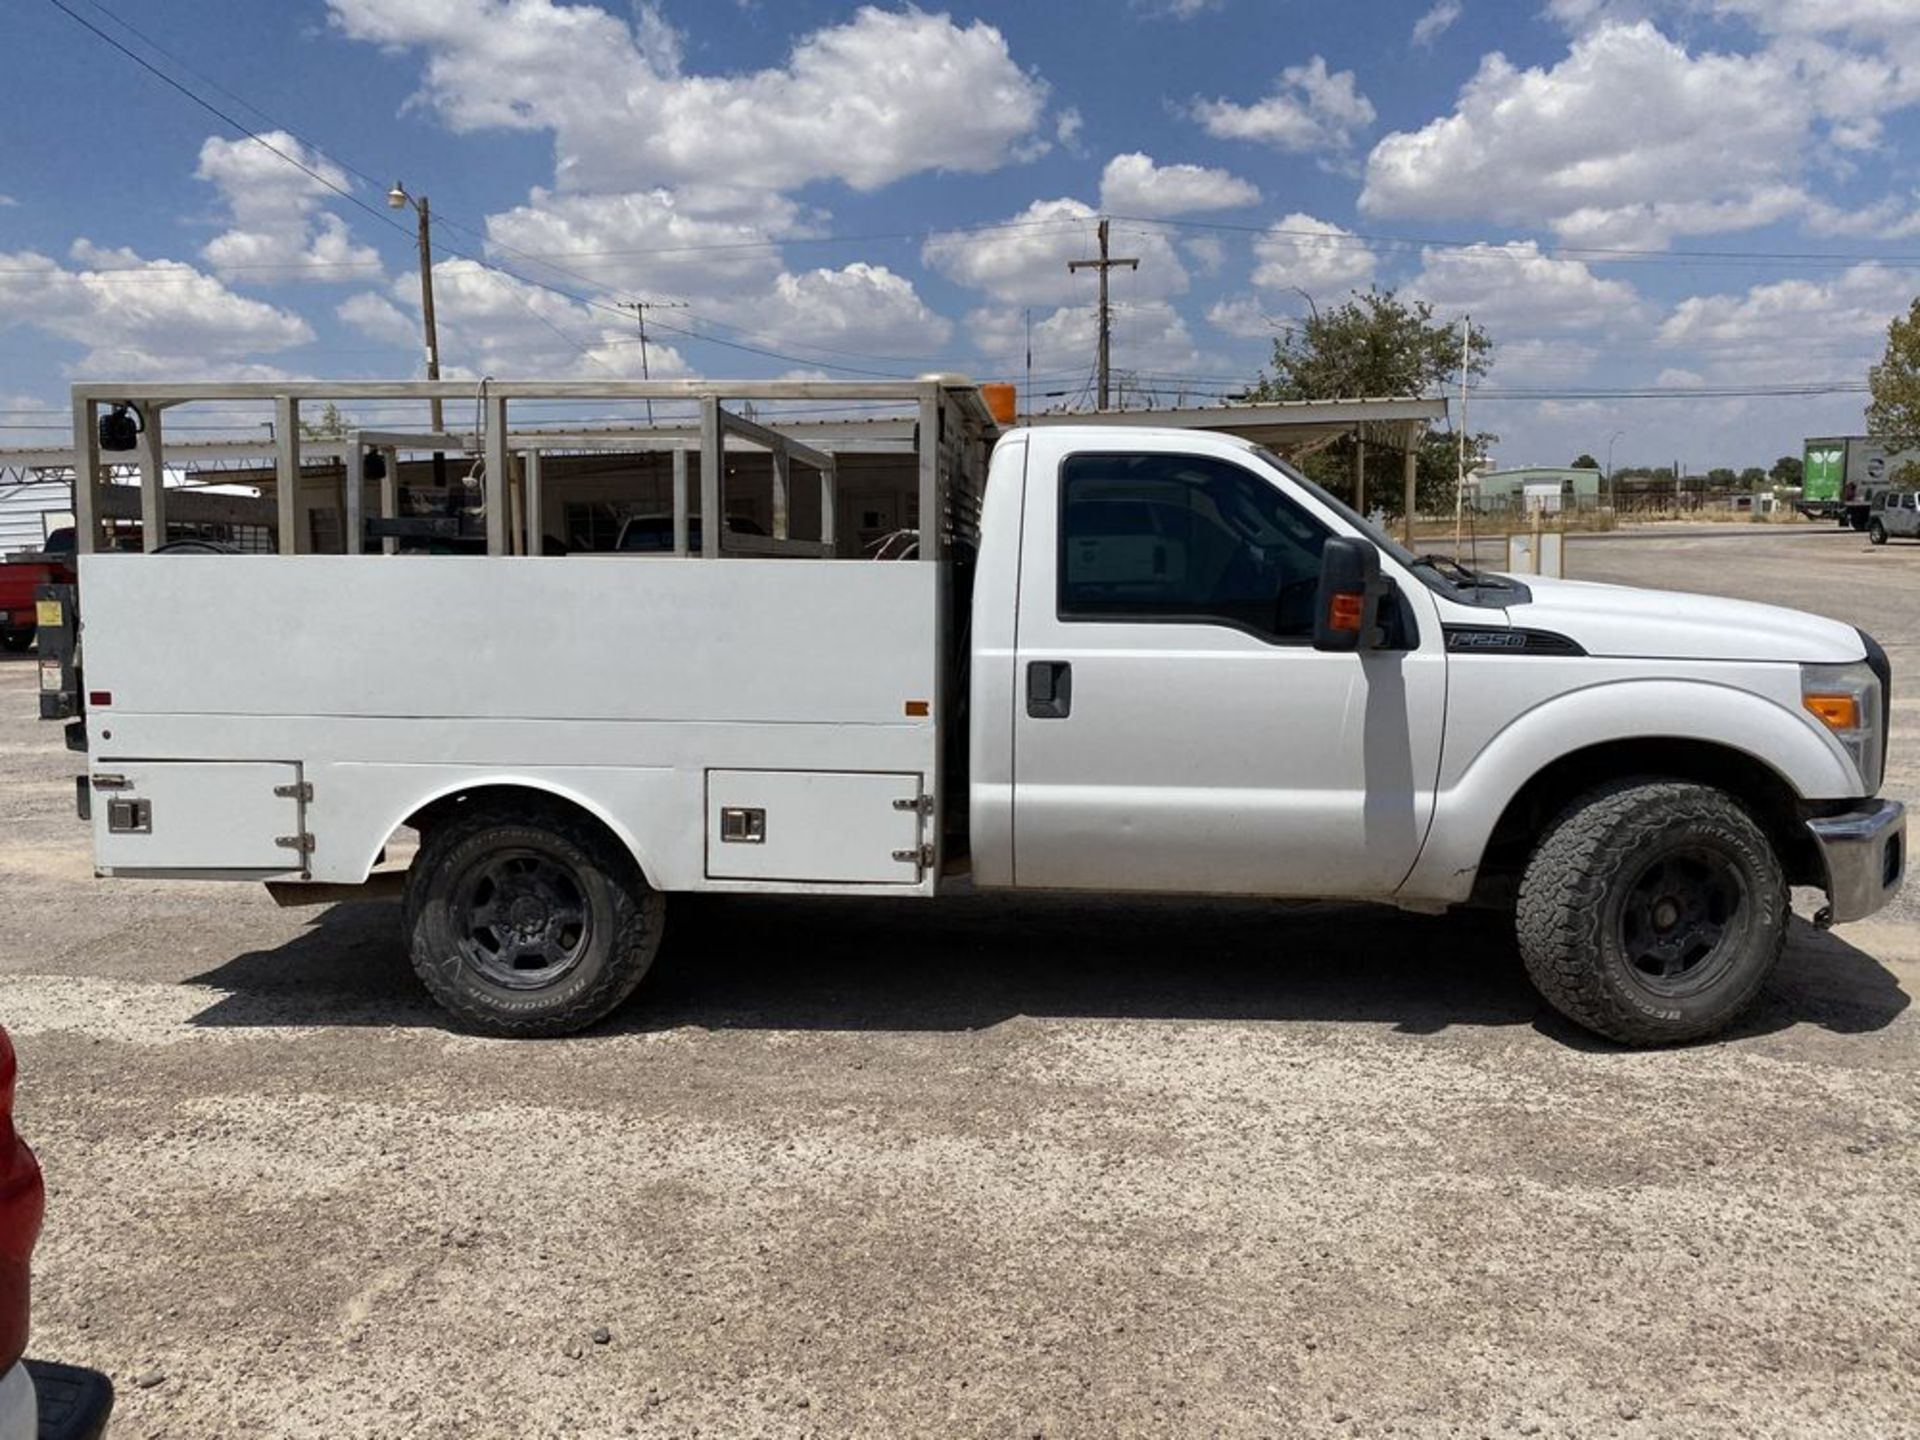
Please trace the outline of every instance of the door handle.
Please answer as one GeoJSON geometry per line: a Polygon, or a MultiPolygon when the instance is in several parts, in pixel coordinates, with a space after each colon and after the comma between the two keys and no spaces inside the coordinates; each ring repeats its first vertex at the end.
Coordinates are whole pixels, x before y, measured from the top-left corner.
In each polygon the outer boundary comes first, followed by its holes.
{"type": "Polygon", "coordinates": [[[1065,662],[1033,661],[1027,667],[1027,713],[1030,718],[1042,719],[1067,718],[1071,711],[1071,665],[1065,662]]]}

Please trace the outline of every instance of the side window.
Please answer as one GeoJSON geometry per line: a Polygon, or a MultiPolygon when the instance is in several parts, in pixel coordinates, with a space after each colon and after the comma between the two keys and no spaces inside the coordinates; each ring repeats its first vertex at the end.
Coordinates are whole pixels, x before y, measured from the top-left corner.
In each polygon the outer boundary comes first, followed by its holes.
{"type": "Polygon", "coordinates": [[[1236,465],[1215,458],[1153,453],[1103,453],[1072,456],[1062,466],[1057,608],[1060,619],[1224,624],[1277,639],[1310,638],[1321,554],[1328,532],[1266,480],[1236,465]]]}

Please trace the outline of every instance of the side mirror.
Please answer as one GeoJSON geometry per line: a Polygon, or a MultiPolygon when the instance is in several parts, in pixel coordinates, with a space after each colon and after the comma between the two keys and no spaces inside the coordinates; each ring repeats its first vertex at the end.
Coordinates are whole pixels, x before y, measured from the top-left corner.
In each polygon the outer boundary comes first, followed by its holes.
{"type": "Polygon", "coordinates": [[[1380,573],[1379,555],[1375,545],[1355,537],[1333,536],[1324,545],[1316,601],[1313,643],[1315,650],[1341,652],[1378,648],[1384,638],[1378,626],[1379,604],[1390,587],[1380,573]]]}

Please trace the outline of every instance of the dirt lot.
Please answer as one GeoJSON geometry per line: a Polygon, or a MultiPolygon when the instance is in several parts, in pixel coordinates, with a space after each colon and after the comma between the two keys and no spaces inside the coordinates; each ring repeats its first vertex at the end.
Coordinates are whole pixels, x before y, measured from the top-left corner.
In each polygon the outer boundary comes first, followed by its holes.
{"type": "MultiPolygon", "coordinates": [[[[961,899],[933,908],[732,901],[678,904],[661,966],[636,1003],[593,1036],[539,1045],[449,1035],[408,973],[391,905],[281,913],[256,888],[93,882],[56,728],[35,723],[31,665],[0,667],[0,1008],[23,1053],[22,1119],[53,1189],[37,1277],[36,1352],[106,1368],[121,1386],[118,1436],[1076,1435],[1887,1436],[1920,1434],[1920,1021],[1920,899],[1825,937],[1800,924],[1758,1013],[1732,1038],[1676,1052],[1634,1055],[1590,1042],[1542,1012],[1497,926],[1360,909],[961,899]]],[[[1920,801],[1920,546],[1875,551],[1839,532],[1757,527],[1728,538],[1684,531],[1577,542],[1574,573],[1785,600],[1869,626],[1895,658],[1893,793],[1920,801]]]]}

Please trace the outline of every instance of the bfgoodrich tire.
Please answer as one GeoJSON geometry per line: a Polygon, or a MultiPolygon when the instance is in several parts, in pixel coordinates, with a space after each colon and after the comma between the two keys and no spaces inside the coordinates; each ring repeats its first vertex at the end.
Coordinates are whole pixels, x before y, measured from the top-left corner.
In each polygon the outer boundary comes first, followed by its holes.
{"type": "Polygon", "coordinates": [[[1668,781],[1635,781],[1609,786],[1584,796],[1561,815],[1538,845],[1522,878],[1516,916],[1519,948],[1534,986],[1554,1008],[1587,1030],[1629,1045],[1661,1045],[1699,1038],[1723,1028],[1751,1004],[1779,959],[1790,911],[1785,876],[1767,838],[1745,809],[1727,794],[1702,785],[1668,781]]]}
{"type": "Polygon", "coordinates": [[[629,853],[595,823],[563,808],[472,802],[430,829],[409,874],[405,913],[413,965],[422,982],[461,1027],[479,1033],[509,1037],[555,1036],[579,1031],[607,1015],[631,994],[652,964],[661,942],[666,897],[649,886],[629,853]]]}

